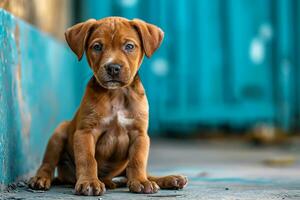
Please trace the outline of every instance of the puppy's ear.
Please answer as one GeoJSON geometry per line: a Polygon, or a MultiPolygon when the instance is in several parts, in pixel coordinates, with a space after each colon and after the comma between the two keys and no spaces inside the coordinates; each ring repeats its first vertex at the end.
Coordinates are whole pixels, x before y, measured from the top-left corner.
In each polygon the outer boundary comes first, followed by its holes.
{"type": "Polygon", "coordinates": [[[96,20],[94,19],[90,19],[85,22],[81,23],[79,23],[67,29],[67,30],[65,33],[65,38],[68,44],[71,49],[77,56],[79,61],[81,60],[85,50],[86,42],[87,39],[91,29],[94,24],[95,24],[96,20]]]}
{"type": "Polygon", "coordinates": [[[138,19],[133,19],[131,22],[132,24],[137,30],[139,34],[143,45],[144,51],[146,55],[148,58],[151,57],[154,52],[158,49],[162,42],[164,36],[164,32],[161,29],[154,25],[150,24],[138,19]]]}

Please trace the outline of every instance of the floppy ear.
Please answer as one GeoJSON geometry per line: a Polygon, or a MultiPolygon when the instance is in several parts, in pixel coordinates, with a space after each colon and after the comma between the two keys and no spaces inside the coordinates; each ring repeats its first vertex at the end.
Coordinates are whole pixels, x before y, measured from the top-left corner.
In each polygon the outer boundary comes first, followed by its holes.
{"type": "Polygon", "coordinates": [[[77,56],[79,61],[81,60],[85,50],[86,41],[88,37],[90,31],[93,25],[95,24],[96,20],[94,19],[90,19],[85,22],[81,23],[79,23],[67,29],[67,30],[65,33],[65,38],[68,44],[71,49],[77,56]]]}
{"type": "Polygon", "coordinates": [[[133,19],[131,22],[138,32],[142,41],[143,46],[144,50],[145,53],[148,58],[151,57],[154,52],[158,49],[162,42],[164,36],[164,32],[161,29],[154,25],[150,24],[138,19],[133,19]]]}

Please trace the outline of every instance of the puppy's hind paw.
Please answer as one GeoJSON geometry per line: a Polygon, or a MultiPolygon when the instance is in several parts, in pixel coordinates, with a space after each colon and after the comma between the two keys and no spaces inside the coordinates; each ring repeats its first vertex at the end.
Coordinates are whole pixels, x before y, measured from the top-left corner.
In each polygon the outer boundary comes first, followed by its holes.
{"type": "Polygon", "coordinates": [[[109,189],[113,189],[117,188],[117,184],[115,183],[111,180],[102,180],[105,185],[105,187],[109,189]]]}
{"type": "Polygon", "coordinates": [[[47,177],[39,176],[35,176],[33,177],[29,180],[28,185],[31,189],[38,190],[49,190],[51,185],[51,178],[47,177]]]}
{"type": "Polygon", "coordinates": [[[166,189],[181,189],[185,187],[187,185],[188,181],[187,177],[180,175],[168,175],[170,176],[161,177],[156,180],[156,183],[161,187],[159,188],[166,189]]]}

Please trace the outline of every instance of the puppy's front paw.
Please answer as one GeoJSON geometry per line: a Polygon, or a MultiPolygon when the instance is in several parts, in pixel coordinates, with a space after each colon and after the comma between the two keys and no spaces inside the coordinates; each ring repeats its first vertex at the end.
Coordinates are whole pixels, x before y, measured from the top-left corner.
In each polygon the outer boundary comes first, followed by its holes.
{"type": "Polygon", "coordinates": [[[137,180],[129,180],[128,183],[127,182],[130,192],[137,193],[144,193],[148,194],[155,193],[159,190],[159,187],[155,182],[147,180],[142,182],[137,180]]]}
{"type": "Polygon", "coordinates": [[[96,179],[79,179],[76,184],[75,189],[75,194],[80,195],[93,196],[91,195],[96,196],[103,195],[105,191],[106,191],[105,186],[100,180],[96,179]]]}
{"type": "Polygon", "coordinates": [[[50,189],[51,183],[51,178],[46,176],[41,176],[37,175],[33,177],[29,180],[28,186],[33,189],[38,190],[46,190],[50,189]]]}
{"type": "Polygon", "coordinates": [[[171,175],[163,177],[160,178],[156,181],[159,186],[163,189],[180,189],[184,188],[187,184],[188,180],[187,177],[180,175],[171,175]]]}

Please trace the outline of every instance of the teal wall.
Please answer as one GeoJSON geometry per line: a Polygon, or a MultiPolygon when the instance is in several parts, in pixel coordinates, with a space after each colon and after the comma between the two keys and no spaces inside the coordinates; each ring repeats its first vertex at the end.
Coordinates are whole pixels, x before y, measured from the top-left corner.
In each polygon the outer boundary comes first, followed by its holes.
{"type": "Polygon", "coordinates": [[[163,130],[193,130],[200,125],[228,125],[232,127],[250,127],[258,123],[274,124],[288,131],[298,126],[299,118],[299,105],[298,100],[299,88],[299,59],[297,55],[299,51],[299,14],[300,2],[295,0],[104,0],[100,1],[86,0],[78,6],[78,21],[94,18],[98,19],[108,16],[115,15],[130,18],[140,18],[159,26],[165,31],[165,41],[154,57],[144,63],[141,70],[142,79],[145,85],[150,102],[150,128],[151,132],[157,133],[163,130]]]}
{"type": "Polygon", "coordinates": [[[66,46],[29,25],[0,9],[0,183],[8,183],[14,180],[18,176],[26,173],[36,167],[40,160],[48,139],[57,124],[62,120],[71,118],[79,100],[76,100],[78,91],[77,85],[81,84],[74,79],[78,66],[76,59],[66,46]]]}

